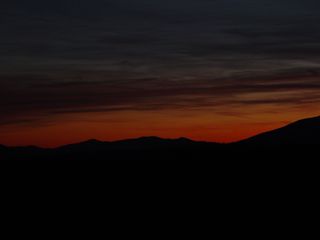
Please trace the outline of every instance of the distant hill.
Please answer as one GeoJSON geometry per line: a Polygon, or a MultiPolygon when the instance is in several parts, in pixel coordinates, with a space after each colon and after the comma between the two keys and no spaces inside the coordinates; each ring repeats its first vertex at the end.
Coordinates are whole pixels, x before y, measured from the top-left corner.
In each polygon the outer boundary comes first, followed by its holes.
{"type": "Polygon", "coordinates": [[[320,145],[320,117],[315,117],[301,120],[275,130],[263,133],[235,143],[227,144],[194,141],[186,138],[172,139],[164,139],[157,137],[143,137],[135,139],[130,139],[112,142],[106,142],[95,140],[90,140],[83,142],[67,145],[52,149],[39,148],[34,146],[24,147],[6,147],[0,144],[0,160],[104,160],[135,159],[154,160],[177,159],[184,160],[193,159],[191,160],[207,159],[219,162],[231,157],[235,160],[239,161],[245,159],[258,159],[265,158],[272,159],[275,154],[275,149],[283,153],[283,156],[291,155],[295,157],[299,155],[304,156],[309,153],[314,155],[318,147],[312,147],[315,145],[320,145]],[[296,144],[299,147],[291,147],[296,144]]]}
{"type": "Polygon", "coordinates": [[[134,159],[157,159],[173,157],[180,158],[183,156],[187,157],[198,152],[205,152],[210,149],[211,150],[221,145],[216,143],[197,142],[185,138],[173,139],[164,139],[157,137],[142,137],[135,139],[130,139],[112,142],[104,142],[96,140],[91,140],[75,144],[68,145],[55,149],[51,150],[51,156],[55,156],[59,159],[66,157],[70,159],[81,156],[81,159],[93,158],[94,159],[117,159],[121,158],[134,159]]]}
{"type": "Polygon", "coordinates": [[[244,140],[239,142],[254,145],[290,145],[294,144],[301,145],[311,145],[320,144],[320,117],[313,117],[315,118],[310,118],[297,121],[286,126],[272,131],[266,132],[244,140]]]}
{"type": "Polygon", "coordinates": [[[0,145],[0,152],[3,151],[4,151],[8,148],[3,145],[0,145]]]}
{"type": "Polygon", "coordinates": [[[157,137],[142,137],[140,138],[123,140],[111,142],[106,142],[93,139],[87,141],[74,144],[67,145],[54,149],[57,151],[75,151],[84,152],[94,150],[121,150],[125,151],[128,150],[142,150],[165,149],[169,149],[190,147],[207,146],[207,145],[214,146],[219,145],[218,143],[214,143],[198,142],[185,138],[173,139],[164,139],[157,137]]]}
{"type": "MultiPolygon", "coordinates": [[[[157,159],[174,157],[175,158],[187,158],[193,155],[202,155],[206,152],[221,146],[217,143],[197,142],[186,138],[172,139],[164,139],[157,137],[140,137],[142,138],[124,140],[112,142],[106,142],[95,140],[90,140],[83,142],[63,146],[53,149],[48,149],[33,147],[12,147],[8,148],[4,147],[6,151],[5,159],[9,159],[36,160],[41,159],[56,160],[85,160],[89,159],[108,160],[112,160],[121,158],[132,159],[157,159]]],[[[0,153],[0,160],[1,158],[1,151],[0,153]]]]}

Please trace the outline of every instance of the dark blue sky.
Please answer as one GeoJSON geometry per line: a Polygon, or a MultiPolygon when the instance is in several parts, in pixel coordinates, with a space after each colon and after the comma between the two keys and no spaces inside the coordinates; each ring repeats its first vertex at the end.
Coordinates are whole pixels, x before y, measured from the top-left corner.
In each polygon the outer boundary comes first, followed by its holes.
{"type": "Polygon", "coordinates": [[[100,111],[110,113],[129,110],[146,111],[150,109],[166,110],[171,109],[208,108],[217,113],[226,114],[240,114],[237,109],[254,107],[263,109],[282,106],[292,111],[303,106],[313,106],[319,102],[320,32],[320,2],[315,0],[147,0],[36,1],[9,1],[1,3],[0,12],[0,101],[1,113],[0,124],[38,120],[44,117],[68,113],[100,111]]]}

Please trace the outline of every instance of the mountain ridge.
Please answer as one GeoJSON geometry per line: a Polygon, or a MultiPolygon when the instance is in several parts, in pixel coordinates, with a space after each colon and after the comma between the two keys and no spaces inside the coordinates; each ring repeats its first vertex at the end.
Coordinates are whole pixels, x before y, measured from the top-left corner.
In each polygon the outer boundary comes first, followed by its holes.
{"type": "MultiPolygon", "coordinates": [[[[19,147],[7,147],[0,144],[0,159],[39,159],[62,160],[66,159],[70,160],[83,159],[113,159],[117,158],[140,159],[164,159],[168,158],[181,159],[190,159],[207,158],[207,156],[212,156],[216,158],[219,154],[224,157],[229,155],[246,152],[252,154],[258,149],[263,149],[266,153],[275,146],[279,149],[279,147],[286,151],[300,150],[304,148],[292,148],[291,145],[320,145],[320,116],[299,120],[280,128],[276,129],[253,136],[235,143],[230,143],[226,144],[211,142],[196,141],[186,138],[167,139],[154,136],[149,136],[122,140],[110,142],[93,139],[77,143],[62,146],[55,148],[41,148],[33,146],[19,147]]],[[[254,156],[259,157],[259,153],[254,156]]]]}
{"type": "Polygon", "coordinates": [[[296,144],[320,144],[320,116],[316,116],[318,117],[313,117],[299,120],[291,123],[283,127],[262,133],[246,139],[239,141],[239,143],[253,144],[268,145],[273,145],[296,144]]]}

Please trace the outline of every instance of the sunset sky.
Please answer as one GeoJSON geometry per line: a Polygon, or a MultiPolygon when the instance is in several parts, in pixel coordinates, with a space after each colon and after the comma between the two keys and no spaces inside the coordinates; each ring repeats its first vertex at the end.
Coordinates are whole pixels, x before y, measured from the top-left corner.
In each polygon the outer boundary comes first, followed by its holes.
{"type": "Polygon", "coordinates": [[[238,140],[268,130],[282,126],[292,121],[307,117],[320,115],[320,1],[316,0],[65,0],[46,1],[34,0],[25,1],[11,0],[0,4],[0,144],[54,146],[91,139],[114,140],[144,136],[156,136],[168,138],[187,137],[197,140],[228,142],[238,140]]]}

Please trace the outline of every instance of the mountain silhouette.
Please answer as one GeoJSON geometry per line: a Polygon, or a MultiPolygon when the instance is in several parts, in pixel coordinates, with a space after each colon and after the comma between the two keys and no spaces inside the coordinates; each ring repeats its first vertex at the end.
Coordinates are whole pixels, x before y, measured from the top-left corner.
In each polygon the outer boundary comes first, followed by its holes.
{"type": "Polygon", "coordinates": [[[320,117],[315,117],[298,121],[281,128],[260,134],[235,143],[223,144],[208,142],[198,142],[186,138],[170,139],[164,139],[157,137],[143,137],[135,139],[130,139],[111,142],[100,141],[95,139],[51,149],[41,148],[33,146],[23,147],[7,147],[0,144],[0,160],[99,160],[138,159],[152,160],[173,159],[180,159],[184,160],[193,159],[213,159],[217,161],[230,157],[237,159],[245,157],[248,158],[261,159],[262,157],[269,158],[273,158],[275,154],[274,149],[282,151],[284,157],[290,154],[295,157],[300,154],[303,156],[307,153],[317,152],[317,147],[311,147],[320,144],[320,117]],[[292,145],[300,146],[292,148],[292,145]]]}
{"type": "Polygon", "coordinates": [[[120,159],[124,158],[129,159],[157,159],[174,157],[172,158],[187,158],[193,155],[202,155],[206,152],[219,147],[222,144],[205,142],[197,142],[186,138],[170,139],[164,139],[157,137],[142,137],[135,139],[130,139],[111,142],[106,142],[93,139],[78,143],[66,145],[57,148],[51,149],[32,147],[0,147],[0,159],[8,159],[39,160],[43,159],[54,160],[85,160],[90,159],[107,160],[120,159]]]}
{"type": "Polygon", "coordinates": [[[240,142],[240,143],[264,145],[290,145],[294,144],[301,145],[311,145],[320,144],[320,116],[316,117],[300,120],[278,129],[267,132],[251,137],[240,142]]]}
{"type": "MultiPolygon", "coordinates": [[[[100,141],[94,139],[74,144],[66,145],[58,148],[57,150],[62,151],[85,151],[94,149],[97,150],[103,150],[107,149],[112,150],[137,150],[158,149],[177,148],[192,147],[207,144],[203,142],[197,142],[186,138],[172,139],[164,139],[157,137],[151,137],[143,137],[134,139],[130,139],[122,140],[111,142],[100,141]]],[[[212,145],[216,145],[216,143],[206,143],[212,145]]]]}
{"type": "Polygon", "coordinates": [[[3,145],[0,145],[0,153],[6,151],[7,151],[8,148],[3,145]]]}

